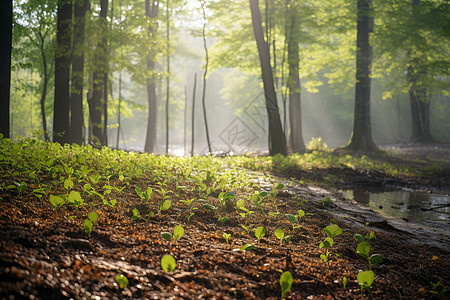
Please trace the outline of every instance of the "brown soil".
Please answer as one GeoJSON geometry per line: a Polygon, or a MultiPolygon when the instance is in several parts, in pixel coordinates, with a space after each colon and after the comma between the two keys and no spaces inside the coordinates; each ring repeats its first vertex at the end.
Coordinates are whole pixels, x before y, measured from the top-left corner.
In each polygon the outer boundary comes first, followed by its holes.
{"type": "MultiPolygon", "coordinates": [[[[0,299],[261,299],[279,299],[281,293],[279,281],[281,271],[290,271],[294,278],[291,291],[287,294],[286,299],[364,299],[369,297],[367,292],[362,294],[356,279],[359,270],[368,270],[368,263],[355,252],[357,243],[353,237],[355,233],[365,234],[375,230],[375,238],[370,241],[372,252],[383,255],[383,261],[371,267],[376,275],[370,296],[376,299],[425,299],[435,297],[432,284],[440,282],[448,289],[450,282],[450,253],[448,232],[442,232],[434,238],[441,243],[432,243],[431,238],[420,240],[420,229],[415,233],[400,229],[370,212],[361,210],[343,200],[339,193],[332,190],[331,177],[342,184],[354,182],[366,185],[426,187],[443,190],[449,187],[449,177],[394,178],[381,173],[349,169],[294,171],[279,178],[297,177],[307,181],[306,185],[291,185],[269,201],[277,202],[280,214],[270,217],[268,211],[255,209],[246,225],[265,226],[268,232],[258,245],[253,233],[247,234],[240,225],[243,221],[233,207],[227,214],[231,221],[224,225],[217,221],[219,216],[213,211],[198,209],[188,222],[189,209],[172,198],[173,209],[152,217],[148,222],[131,220],[131,210],[141,204],[131,186],[122,191],[122,198],[113,210],[101,208],[100,217],[89,238],[81,227],[89,210],[64,207],[56,213],[46,200],[37,201],[34,197],[21,195],[13,191],[2,191],[0,205],[0,299]],[[343,234],[336,237],[328,262],[324,262],[318,257],[326,251],[317,247],[326,236],[322,229],[333,222],[343,229],[343,234]],[[187,233],[176,243],[161,239],[161,231],[172,232],[175,225],[182,225],[187,233]],[[310,214],[301,219],[301,227],[294,230],[283,214],[294,213],[301,209],[310,214]],[[160,266],[160,259],[170,253],[177,261],[176,271],[165,273],[160,266]],[[273,234],[276,228],[282,228],[292,238],[281,246],[273,234]],[[129,279],[129,286],[121,289],[113,279],[120,272],[129,279]],[[256,244],[257,249],[252,251],[235,251],[246,243],[256,244]],[[326,206],[320,202],[328,195],[335,202],[326,206]],[[232,234],[228,245],[223,237],[223,232],[232,234]],[[342,282],[344,276],[349,280],[345,289],[342,282]]],[[[450,296],[440,286],[435,289],[443,299],[450,296]]]]}

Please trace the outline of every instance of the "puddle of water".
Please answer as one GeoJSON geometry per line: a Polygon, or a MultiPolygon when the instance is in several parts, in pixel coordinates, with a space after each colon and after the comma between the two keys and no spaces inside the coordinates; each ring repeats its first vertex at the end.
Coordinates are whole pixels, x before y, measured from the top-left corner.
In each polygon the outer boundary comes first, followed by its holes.
{"type": "Polygon", "coordinates": [[[343,192],[344,196],[368,207],[378,212],[386,217],[403,218],[410,221],[429,221],[450,224],[450,195],[431,194],[426,192],[410,191],[371,192],[363,190],[348,190],[343,192]]]}

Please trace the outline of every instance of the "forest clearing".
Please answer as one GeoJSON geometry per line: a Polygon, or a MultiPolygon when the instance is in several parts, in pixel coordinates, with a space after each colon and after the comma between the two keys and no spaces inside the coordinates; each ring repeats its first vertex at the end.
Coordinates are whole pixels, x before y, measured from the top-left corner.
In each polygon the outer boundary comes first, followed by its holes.
{"type": "Polygon", "coordinates": [[[0,223],[2,234],[0,241],[0,297],[4,299],[280,299],[282,291],[280,279],[282,273],[289,271],[293,278],[284,280],[285,299],[443,299],[449,296],[450,241],[448,211],[446,221],[410,230],[409,223],[396,218],[386,218],[343,197],[340,189],[364,180],[382,188],[383,182],[391,184],[387,188],[424,190],[430,193],[448,193],[450,176],[449,148],[445,146],[433,147],[416,152],[396,149],[372,158],[354,155],[315,151],[293,156],[180,157],[118,151],[105,148],[98,150],[88,146],[65,146],[28,139],[16,144],[2,138],[0,146],[1,191],[0,196],[0,223]],[[174,262],[161,261],[167,255],[174,257],[174,262]],[[358,279],[359,274],[370,275],[358,279]]]}

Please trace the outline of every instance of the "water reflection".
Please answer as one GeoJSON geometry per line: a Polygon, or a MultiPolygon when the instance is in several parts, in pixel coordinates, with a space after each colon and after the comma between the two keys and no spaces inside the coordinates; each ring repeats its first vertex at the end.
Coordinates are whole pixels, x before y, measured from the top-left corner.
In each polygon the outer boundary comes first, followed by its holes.
{"type": "Polygon", "coordinates": [[[411,191],[413,192],[404,191],[378,192],[370,192],[359,189],[360,190],[345,191],[343,192],[346,197],[354,200],[388,217],[399,217],[408,220],[429,221],[450,223],[450,195],[431,194],[426,192],[411,191]]]}

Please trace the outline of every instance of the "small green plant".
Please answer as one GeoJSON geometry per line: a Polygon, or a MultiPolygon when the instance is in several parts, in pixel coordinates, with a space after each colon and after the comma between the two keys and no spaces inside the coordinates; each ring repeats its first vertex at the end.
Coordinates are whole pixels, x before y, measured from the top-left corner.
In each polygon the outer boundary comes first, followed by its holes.
{"type": "Polygon", "coordinates": [[[219,218],[218,221],[223,224],[228,223],[230,220],[230,218],[226,216],[219,218]]]}
{"type": "Polygon", "coordinates": [[[183,227],[178,225],[174,227],[174,229],[173,234],[172,234],[168,232],[161,232],[161,237],[169,241],[172,239],[176,242],[175,243],[179,240],[178,239],[184,236],[185,232],[183,227]]]}
{"type": "Polygon", "coordinates": [[[436,283],[430,282],[430,283],[432,286],[432,290],[429,291],[429,293],[439,298],[440,299],[444,299],[444,297],[448,291],[444,286],[441,281],[440,281],[436,283]]]}
{"type": "Polygon", "coordinates": [[[237,250],[244,251],[251,251],[257,249],[257,247],[251,244],[248,243],[244,245],[240,248],[237,250]]]}
{"type": "Polygon", "coordinates": [[[224,207],[231,207],[232,205],[232,200],[235,198],[236,194],[235,192],[230,191],[228,192],[221,192],[218,196],[220,204],[224,207]]]}
{"type": "Polygon", "coordinates": [[[129,283],[129,281],[127,277],[122,274],[117,274],[114,279],[115,279],[115,281],[119,286],[122,289],[127,287],[129,283]]]}
{"type": "Polygon", "coordinates": [[[223,237],[225,238],[227,245],[229,243],[229,239],[231,236],[231,234],[226,234],[228,233],[223,232],[223,237]]]}
{"type": "Polygon", "coordinates": [[[327,197],[319,202],[321,203],[321,204],[325,206],[328,206],[332,204],[332,200],[328,197],[327,197]]]}
{"type": "Polygon", "coordinates": [[[266,229],[262,226],[261,226],[257,228],[256,228],[255,232],[255,236],[258,240],[258,245],[260,242],[261,238],[263,238],[264,237],[266,233],[266,229]]]}
{"type": "Polygon", "coordinates": [[[146,187],[148,188],[143,191],[138,187],[135,187],[135,190],[136,192],[139,196],[143,202],[148,202],[153,192],[153,189],[150,187],[146,187]]]}
{"type": "Polygon", "coordinates": [[[285,236],[285,232],[280,228],[275,230],[274,234],[280,241],[280,246],[282,246],[282,244],[283,240],[284,240],[288,241],[290,238],[290,236],[285,236]]]}
{"type": "Polygon", "coordinates": [[[343,286],[344,291],[346,288],[347,282],[347,280],[348,282],[347,277],[344,276],[342,280],[343,286]]]}
{"type": "Polygon", "coordinates": [[[301,225],[296,225],[295,223],[300,220],[304,215],[305,217],[305,212],[302,210],[298,210],[297,215],[287,214],[285,214],[285,216],[291,223],[293,227],[293,231],[297,228],[301,227],[301,225]]]}
{"type": "Polygon", "coordinates": [[[98,214],[96,212],[92,211],[93,212],[88,213],[87,217],[84,222],[83,226],[85,233],[87,233],[89,237],[90,236],[92,232],[92,229],[95,223],[98,218],[98,214]]]}
{"type": "Polygon", "coordinates": [[[323,151],[329,151],[328,145],[325,143],[321,137],[313,137],[308,143],[306,146],[306,149],[310,150],[323,151]]]}
{"type": "Polygon", "coordinates": [[[378,263],[382,261],[382,259],[383,259],[381,254],[374,254],[370,256],[369,255],[369,254],[371,247],[369,243],[364,241],[365,242],[362,242],[358,243],[356,251],[357,253],[368,261],[369,265],[369,270],[371,270],[372,265],[378,263]]]}
{"type": "Polygon", "coordinates": [[[50,195],[49,200],[50,203],[55,207],[55,211],[56,211],[65,204],[65,202],[63,198],[59,196],[50,195]]]}
{"type": "Polygon", "coordinates": [[[84,200],[81,197],[80,193],[72,190],[69,194],[67,199],[69,204],[77,208],[81,205],[83,205],[84,200]]]}
{"type": "Polygon", "coordinates": [[[367,290],[370,294],[370,290],[375,277],[375,275],[373,271],[369,270],[367,271],[360,271],[357,276],[357,281],[361,288],[361,293],[365,290],[367,290]]]}
{"type": "Polygon", "coordinates": [[[323,242],[320,243],[319,247],[320,249],[325,248],[326,248],[326,250],[325,254],[321,254],[320,257],[324,262],[327,262],[330,254],[331,253],[328,249],[332,247],[334,243],[334,239],[333,238],[341,234],[342,233],[342,229],[337,225],[335,223],[324,228],[323,231],[328,235],[323,242]]]}
{"type": "Polygon", "coordinates": [[[171,206],[171,201],[169,200],[165,200],[162,204],[159,209],[159,212],[167,210],[169,210],[171,206]]]}
{"type": "Polygon", "coordinates": [[[161,265],[162,269],[166,272],[172,272],[175,270],[176,266],[176,261],[173,256],[169,255],[166,255],[162,257],[161,261],[161,265]]]}
{"type": "Polygon", "coordinates": [[[252,199],[255,206],[260,207],[264,201],[264,199],[268,194],[268,192],[264,191],[259,192],[257,191],[252,195],[252,199]]]}
{"type": "Polygon", "coordinates": [[[286,293],[290,291],[293,282],[293,278],[292,274],[288,271],[286,271],[281,274],[279,282],[280,282],[281,290],[281,299],[284,299],[286,293]]]}

